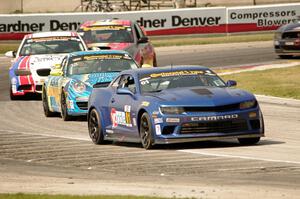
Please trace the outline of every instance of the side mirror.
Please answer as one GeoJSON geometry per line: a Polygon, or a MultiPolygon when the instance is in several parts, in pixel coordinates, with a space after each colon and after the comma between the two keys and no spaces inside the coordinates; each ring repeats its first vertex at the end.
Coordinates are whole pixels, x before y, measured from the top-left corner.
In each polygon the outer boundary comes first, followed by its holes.
{"type": "Polygon", "coordinates": [[[138,43],[147,43],[149,41],[148,37],[144,36],[145,37],[141,37],[137,42],[138,43]]]}
{"type": "Polygon", "coordinates": [[[14,51],[9,51],[5,53],[5,56],[11,58],[15,58],[16,56],[16,52],[14,51]]]}
{"type": "Polygon", "coordinates": [[[228,80],[226,83],[227,87],[232,87],[237,85],[237,82],[233,80],[228,80]]]}
{"type": "Polygon", "coordinates": [[[63,71],[59,69],[54,69],[50,71],[50,75],[53,76],[62,76],[63,75],[63,71]]]}
{"type": "Polygon", "coordinates": [[[117,94],[124,95],[133,95],[133,94],[129,89],[125,88],[121,88],[117,89],[117,94]]]}

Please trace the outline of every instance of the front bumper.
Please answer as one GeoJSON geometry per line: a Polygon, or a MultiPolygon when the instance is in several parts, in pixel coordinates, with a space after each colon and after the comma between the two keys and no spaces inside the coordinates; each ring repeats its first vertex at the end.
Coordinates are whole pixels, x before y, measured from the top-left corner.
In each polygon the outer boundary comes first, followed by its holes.
{"type": "Polygon", "coordinates": [[[261,112],[260,112],[259,108],[255,108],[255,109],[243,111],[236,112],[216,113],[202,113],[202,115],[176,116],[172,116],[172,120],[168,116],[161,119],[162,123],[155,123],[155,119],[153,129],[155,129],[154,142],[156,144],[166,144],[173,143],[190,142],[223,139],[241,138],[262,137],[264,136],[264,124],[261,112]],[[195,121],[194,118],[201,118],[199,119],[208,118],[217,118],[213,122],[211,119],[206,121],[200,120],[195,121]],[[235,117],[231,118],[228,118],[230,115],[235,117]],[[167,122],[168,118],[172,122],[167,122]],[[210,116],[202,116],[206,114],[210,116]],[[179,122],[173,122],[179,120],[179,122]]]}
{"type": "Polygon", "coordinates": [[[276,53],[279,55],[292,55],[296,56],[300,55],[300,42],[297,40],[278,40],[274,42],[274,46],[275,52],[276,53]]]}

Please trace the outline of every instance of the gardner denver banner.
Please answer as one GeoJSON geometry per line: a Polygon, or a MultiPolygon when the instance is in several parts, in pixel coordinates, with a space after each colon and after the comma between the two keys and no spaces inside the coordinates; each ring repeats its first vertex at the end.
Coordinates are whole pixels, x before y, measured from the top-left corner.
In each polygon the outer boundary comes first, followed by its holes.
{"type": "Polygon", "coordinates": [[[35,14],[13,15],[0,15],[0,40],[11,39],[21,39],[27,33],[45,31],[76,31],[82,22],[89,20],[110,19],[114,18],[135,20],[144,27],[148,35],[161,35],[184,34],[215,33],[237,32],[250,31],[273,30],[284,24],[288,23],[300,16],[300,3],[289,4],[243,7],[237,7],[227,8],[223,7],[207,8],[181,9],[145,11],[110,13],[70,13],[48,14],[35,14]]]}
{"type": "Polygon", "coordinates": [[[298,3],[296,4],[288,4],[259,6],[243,7],[237,7],[227,8],[227,20],[228,32],[236,32],[255,31],[274,30],[278,28],[279,26],[296,21],[297,17],[300,16],[300,4],[298,3]]]}

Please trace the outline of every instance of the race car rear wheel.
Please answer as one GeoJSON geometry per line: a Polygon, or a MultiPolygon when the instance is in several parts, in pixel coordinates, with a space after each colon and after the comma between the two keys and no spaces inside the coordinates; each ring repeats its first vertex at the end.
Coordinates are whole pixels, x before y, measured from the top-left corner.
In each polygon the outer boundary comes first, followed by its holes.
{"type": "Polygon", "coordinates": [[[105,143],[103,132],[102,128],[101,123],[100,117],[96,110],[97,109],[92,109],[89,114],[88,117],[88,125],[89,135],[93,142],[93,143],[97,144],[101,144],[105,143]]]}
{"type": "Polygon", "coordinates": [[[145,113],[142,114],[140,121],[140,132],[139,132],[142,144],[145,149],[149,149],[153,148],[154,141],[152,135],[153,129],[152,131],[152,126],[149,114],[145,112],[145,113]]]}
{"type": "Polygon", "coordinates": [[[260,141],[260,137],[256,137],[252,138],[238,138],[239,143],[243,145],[253,145],[259,142],[260,141]]]}
{"type": "Polygon", "coordinates": [[[43,86],[42,94],[42,98],[43,108],[44,114],[46,117],[50,117],[54,116],[54,112],[51,112],[49,108],[48,99],[45,87],[43,86]]]}
{"type": "Polygon", "coordinates": [[[73,118],[69,115],[68,114],[67,109],[66,96],[64,92],[62,92],[61,97],[61,116],[64,121],[69,121],[73,118]]]}

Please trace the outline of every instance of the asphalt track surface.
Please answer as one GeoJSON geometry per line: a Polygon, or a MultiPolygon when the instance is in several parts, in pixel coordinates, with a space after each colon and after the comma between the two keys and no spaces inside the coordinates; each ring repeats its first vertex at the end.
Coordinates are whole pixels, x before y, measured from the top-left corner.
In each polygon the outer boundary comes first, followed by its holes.
{"type": "MultiPolygon", "coordinates": [[[[65,122],[59,117],[45,118],[42,111],[42,104],[38,97],[31,99],[12,101],[8,100],[8,78],[7,73],[10,63],[8,59],[1,58],[0,67],[0,192],[23,192],[85,194],[127,194],[177,197],[218,198],[297,198],[300,193],[299,187],[300,181],[300,101],[261,97],[259,99],[265,119],[266,135],[258,145],[252,146],[241,146],[234,140],[203,142],[160,146],[153,150],[146,151],[138,144],[118,143],[96,146],[89,140],[85,118],[80,118],[75,121],[65,122]]],[[[211,62],[211,66],[222,66],[246,64],[253,64],[259,62],[267,62],[277,60],[276,56],[269,49],[265,51],[266,59],[259,56],[264,52],[264,48],[254,50],[252,60],[247,46],[253,44],[240,44],[234,48],[230,45],[220,45],[203,47],[195,47],[194,51],[199,52],[195,59],[188,62],[188,54],[183,55],[170,48],[157,49],[160,54],[160,64],[173,60],[180,63],[181,56],[185,57],[187,62],[181,64],[204,64],[211,62]],[[221,58],[226,55],[226,59],[221,58]]],[[[269,46],[269,43],[255,45],[269,46]]]]}

